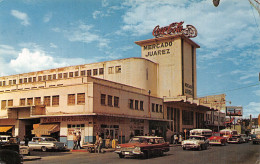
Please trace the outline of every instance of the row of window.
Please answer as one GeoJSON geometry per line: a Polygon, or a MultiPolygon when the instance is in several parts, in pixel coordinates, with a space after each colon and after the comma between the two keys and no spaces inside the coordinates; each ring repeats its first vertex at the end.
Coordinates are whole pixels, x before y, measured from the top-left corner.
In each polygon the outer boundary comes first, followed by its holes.
{"type": "Polygon", "coordinates": [[[132,109],[139,110],[139,108],[142,112],[144,110],[143,101],[136,100],[130,99],[129,100],[129,108],[132,109]]]}
{"type": "MultiPolygon", "coordinates": [[[[74,71],[76,72],[57,73],[59,74],[46,75],[34,77],[24,78],[19,79],[19,84],[28,83],[39,81],[43,81],[59,79],[64,79],[74,77],[78,77],[79,75],[79,71],[74,71]]],[[[103,75],[104,73],[104,68],[97,68],[99,69],[88,70],[84,70],[80,71],[80,76],[92,76],[103,75]]],[[[114,72],[117,73],[121,73],[121,66],[114,66],[108,68],[108,74],[113,74],[114,72]]],[[[14,80],[9,80],[8,86],[9,85],[13,85],[17,84],[17,83],[16,79],[12,79],[14,80]]],[[[0,81],[0,86],[6,86],[7,84],[7,82],[5,81],[0,81]]]]}
{"type": "Polygon", "coordinates": [[[152,103],[152,112],[155,112],[160,113],[158,112],[163,113],[162,106],[163,105],[157,104],[152,103]]]}
{"type": "MultiPolygon", "coordinates": [[[[20,98],[19,106],[32,105],[36,105],[55,106],[59,106],[59,99],[60,101],[59,95],[55,95],[51,96],[44,96],[43,98],[43,102],[42,104],[41,97],[27,98],[20,98]]],[[[85,104],[85,93],[79,93],[75,94],[68,94],[68,102],[67,100],[68,105],[75,105],[77,101],[78,106],[79,105],[85,104]],[[76,97],[77,95],[77,99],[76,101],[76,97]]],[[[1,108],[3,111],[6,107],[7,106],[13,106],[13,99],[9,99],[11,100],[2,100],[1,103],[1,108]]]]}
{"type": "Polygon", "coordinates": [[[116,107],[119,107],[119,97],[110,95],[102,94],[101,95],[101,105],[109,105],[107,106],[114,107],[112,106],[116,107]]]}

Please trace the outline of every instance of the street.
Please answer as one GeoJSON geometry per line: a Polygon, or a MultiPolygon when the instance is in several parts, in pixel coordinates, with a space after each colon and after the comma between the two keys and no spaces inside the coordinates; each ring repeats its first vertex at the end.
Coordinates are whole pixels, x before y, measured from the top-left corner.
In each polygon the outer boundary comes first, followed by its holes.
{"type": "Polygon", "coordinates": [[[112,164],[119,163],[129,164],[142,163],[156,164],[160,163],[164,164],[168,163],[181,164],[192,164],[196,163],[201,164],[260,164],[260,145],[254,145],[251,143],[246,143],[242,144],[229,144],[226,146],[211,146],[206,150],[201,151],[191,150],[187,150],[183,151],[181,146],[175,146],[171,147],[170,151],[166,153],[161,157],[154,157],[147,159],[142,159],[128,158],[120,159],[116,153],[110,152],[100,154],[84,152],[48,152],[32,151],[31,155],[39,156],[43,158],[39,160],[29,161],[25,161],[24,164],[39,163],[50,163],[54,164],[65,163],[72,163],[76,164],[81,163],[95,164],[102,163],[108,163],[112,164]]]}

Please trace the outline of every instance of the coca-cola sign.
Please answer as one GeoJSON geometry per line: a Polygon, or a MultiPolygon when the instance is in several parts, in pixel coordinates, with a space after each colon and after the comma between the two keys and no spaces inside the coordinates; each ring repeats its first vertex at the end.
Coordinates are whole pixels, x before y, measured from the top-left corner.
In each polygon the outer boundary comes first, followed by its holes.
{"type": "Polygon", "coordinates": [[[172,35],[182,34],[186,36],[186,37],[193,38],[197,36],[197,31],[195,27],[191,25],[186,25],[186,28],[183,28],[183,23],[185,22],[181,21],[183,22],[176,22],[169,25],[170,26],[160,27],[158,24],[154,29],[152,34],[156,37],[156,38],[161,37],[172,35]]]}

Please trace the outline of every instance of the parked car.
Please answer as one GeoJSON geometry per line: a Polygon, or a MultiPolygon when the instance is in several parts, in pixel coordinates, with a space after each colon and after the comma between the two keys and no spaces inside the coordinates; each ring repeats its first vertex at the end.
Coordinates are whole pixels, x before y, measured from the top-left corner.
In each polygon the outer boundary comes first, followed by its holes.
{"type": "Polygon", "coordinates": [[[239,143],[237,144],[243,143],[243,140],[240,135],[232,135],[232,137],[228,139],[228,143],[239,143]]]}
{"type": "Polygon", "coordinates": [[[126,156],[131,156],[148,158],[152,155],[158,155],[162,156],[164,152],[168,152],[169,150],[169,143],[164,141],[163,137],[149,136],[136,136],[131,139],[130,139],[129,143],[121,144],[117,145],[116,148],[115,153],[117,153],[118,154],[120,158],[124,158],[126,156]]]}
{"type": "Polygon", "coordinates": [[[209,138],[208,139],[210,145],[226,145],[227,141],[228,140],[224,137],[220,135],[222,134],[218,133],[213,133],[213,135],[209,138]]]}
{"type": "Polygon", "coordinates": [[[240,134],[240,135],[242,139],[243,144],[244,143],[248,143],[250,139],[250,137],[245,134],[240,134]]]}
{"type": "Polygon", "coordinates": [[[20,153],[20,148],[18,144],[17,143],[1,142],[0,143],[0,162],[1,164],[4,163],[13,163],[18,164],[22,163],[23,159],[23,155],[21,154],[20,153]]]}
{"type": "Polygon", "coordinates": [[[50,150],[65,150],[67,149],[67,145],[66,144],[62,142],[58,142],[55,138],[49,137],[33,137],[31,142],[30,140],[28,144],[28,145],[30,149],[35,150],[41,150],[45,152],[45,151],[50,150]]]}
{"type": "Polygon", "coordinates": [[[12,136],[6,135],[0,135],[0,142],[8,142],[11,137],[12,136]]]}
{"type": "Polygon", "coordinates": [[[186,140],[182,141],[182,146],[183,150],[190,149],[195,149],[200,150],[205,149],[205,151],[208,147],[209,143],[205,136],[190,136],[188,140],[186,140]]]}
{"type": "Polygon", "coordinates": [[[251,137],[252,139],[252,143],[255,144],[259,144],[260,142],[260,134],[252,134],[251,137]]]}

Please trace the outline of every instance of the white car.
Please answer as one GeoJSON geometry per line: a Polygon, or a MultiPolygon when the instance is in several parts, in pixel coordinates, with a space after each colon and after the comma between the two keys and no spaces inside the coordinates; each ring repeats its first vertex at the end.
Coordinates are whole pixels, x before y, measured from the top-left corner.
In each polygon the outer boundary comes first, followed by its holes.
{"type": "Polygon", "coordinates": [[[182,146],[183,150],[190,149],[196,149],[198,150],[207,149],[207,148],[209,144],[205,137],[206,136],[190,136],[188,140],[186,140],[182,141],[182,146]]]}
{"type": "Polygon", "coordinates": [[[28,144],[28,145],[30,149],[35,150],[40,150],[44,151],[51,150],[65,150],[67,149],[67,145],[66,144],[62,142],[58,142],[55,138],[49,137],[33,137],[31,142],[30,140],[28,144]]]}

